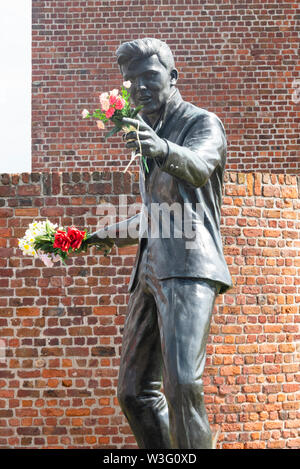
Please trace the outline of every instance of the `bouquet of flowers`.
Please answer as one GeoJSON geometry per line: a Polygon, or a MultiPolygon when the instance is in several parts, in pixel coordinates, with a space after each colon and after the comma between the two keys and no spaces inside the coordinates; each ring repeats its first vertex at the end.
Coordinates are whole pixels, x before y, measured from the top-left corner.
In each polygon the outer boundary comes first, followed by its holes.
{"type": "MultiPolygon", "coordinates": [[[[121,95],[118,89],[114,89],[109,92],[104,92],[99,95],[100,109],[96,109],[92,114],[85,108],[82,112],[82,116],[84,119],[89,118],[95,118],[97,123],[97,127],[102,130],[105,129],[105,124],[110,121],[112,121],[115,127],[105,135],[106,138],[110,137],[122,130],[126,133],[136,129],[132,126],[124,125],[122,122],[123,117],[135,118],[143,106],[141,105],[132,110],[130,104],[130,94],[128,90],[131,86],[131,82],[129,80],[124,82],[121,88],[121,95]]],[[[149,172],[146,160],[142,155],[140,142],[138,137],[139,149],[139,153],[132,152],[132,157],[124,172],[126,172],[128,168],[136,157],[141,157],[145,166],[146,171],[149,172]]]]}
{"type": "MultiPolygon", "coordinates": [[[[18,240],[18,244],[24,255],[29,255],[40,259],[48,267],[52,267],[55,263],[61,259],[65,265],[65,260],[70,252],[79,252],[86,251],[88,246],[87,242],[86,242],[90,235],[87,231],[81,231],[73,226],[66,230],[47,220],[45,221],[33,221],[29,226],[25,233],[24,237],[18,240]]],[[[104,249],[100,245],[99,249],[104,249]]],[[[104,253],[107,254],[108,250],[104,253]]]]}

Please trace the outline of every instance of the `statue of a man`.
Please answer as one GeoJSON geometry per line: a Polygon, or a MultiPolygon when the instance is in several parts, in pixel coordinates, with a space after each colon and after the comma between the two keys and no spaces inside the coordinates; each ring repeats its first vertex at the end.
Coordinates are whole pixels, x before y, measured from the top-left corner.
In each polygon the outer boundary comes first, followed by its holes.
{"type": "Polygon", "coordinates": [[[134,105],[144,105],[137,119],[124,118],[124,123],[137,129],[126,134],[126,147],[142,151],[147,160],[149,171],[141,163],[140,172],[140,189],[144,209],[140,214],[117,225],[116,235],[112,239],[109,228],[105,235],[103,229],[93,234],[90,242],[122,245],[140,243],[129,287],[130,298],[124,331],[118,389],[118,399],[140,448],[208,449],[212,447],[212,437],[205,408],[202,379],[206,357],[206,345],[214,303],[218,294],[226,291],[231,285],[231,278],[224,258],[220,233],[220,214],[223,178],[226,159],[226,139],[223,125],[215,114],[184,101],[176,87],[178,73],[175,67],[173,56],[167,44],[157,39],[147,38],[124,43],[117,49],[117,58],[124,80],[131,82],[130,94],[134,105]],[[124,237],[124,230],[138,221],[140,227],[138,239],[124,237]],[[164,235],[166,219],[170,228],[168,235],[164,235]],[[151,224],[157,227],[153,236],[151,224]]]}

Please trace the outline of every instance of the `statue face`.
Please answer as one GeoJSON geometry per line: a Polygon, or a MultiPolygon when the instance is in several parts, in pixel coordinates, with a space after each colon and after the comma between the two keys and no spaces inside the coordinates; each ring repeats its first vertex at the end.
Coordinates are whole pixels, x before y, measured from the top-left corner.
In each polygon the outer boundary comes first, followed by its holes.
{"type": "Polygon", "coordinates": [[[174,85],[171,74],[158,59],[157,54],[149,57],[130,62],[129,66],[125,65],[122,66],[122,72],[125,80],[130,80],[132,84],[130,89],[131,99],[135,106],[143,105],[142,113],[152,120],[158,117],[170,94],[171,90],[171,80],[174,85]]]}

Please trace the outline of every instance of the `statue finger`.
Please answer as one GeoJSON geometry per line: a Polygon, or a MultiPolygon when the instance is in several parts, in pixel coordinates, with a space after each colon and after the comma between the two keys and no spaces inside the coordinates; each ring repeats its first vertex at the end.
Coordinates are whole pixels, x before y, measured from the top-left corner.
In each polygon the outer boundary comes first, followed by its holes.
{"type": "Polygon", "coordinates": [[[127,141],[136,140],[137,138],[137,132],[133,131],[131,131],[126,134],[125,135],[125,140],[127,141]]]}
{"type": "Polygon", "coordinates": [[[146,130],[150,128],[140,116],[136,116],[136,119],[133,119],[125,117],[122,118],[122,124],[131,125],[135,127],[135,128],[139,128],[141,130],[146,130]]]}
{"type": "Polygon", "coordinates": [[[137,140],[133,140],[131,141],[127,141],[125,146],[127,147],[125,148],[134,149],[138,148],[138,145],[139,147],[137,140]]]}

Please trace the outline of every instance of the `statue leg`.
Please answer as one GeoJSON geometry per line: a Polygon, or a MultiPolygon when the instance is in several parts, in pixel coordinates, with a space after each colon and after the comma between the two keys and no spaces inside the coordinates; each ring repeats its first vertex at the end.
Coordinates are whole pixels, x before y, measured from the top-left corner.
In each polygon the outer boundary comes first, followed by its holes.
{"type": "Polygon", "coordinates": [[[158,291],[160,298],[156,298],[162,339],[164,389],[169,408],[170,432],[172,448],[184,449],[212,449],[212,436],[205,408],[202,377],[204,369],[206,356],[206,345],[215,298],[219,291],[219,286],[213,282],[202,279],[187,279],[173,278],[159,282],[162,288],[158,291]]]}
{"type": "Polygon", "coordinates": [[[153,296],[144,292],[141,283],[139,282],[131,295],[128,310],[128,314],[124,329],[118,387],[118,397],[120,405],[136,438],[139,448],[155,449],[170,448],[168,409],[165,397],[161,391],[162,373],[162,365],[160,337],[157,321],[157,310],[153,296]]]}

